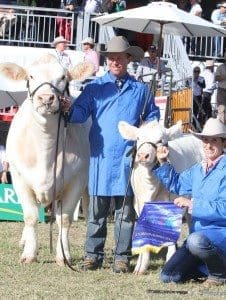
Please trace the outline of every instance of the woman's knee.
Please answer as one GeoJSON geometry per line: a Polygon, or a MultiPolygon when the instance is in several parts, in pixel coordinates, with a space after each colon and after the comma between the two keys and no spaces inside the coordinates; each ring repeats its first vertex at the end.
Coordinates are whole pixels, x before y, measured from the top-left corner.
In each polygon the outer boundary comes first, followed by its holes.
{"type": "Polygon", "coordinates": [[[194,255],[199,256],[200,252],[209,247],[210,243],[209,239],[203,234],[198,232],[197,232],[190,234],[188,238],[187,239],[187,247],[190,252],[194,255]]]}

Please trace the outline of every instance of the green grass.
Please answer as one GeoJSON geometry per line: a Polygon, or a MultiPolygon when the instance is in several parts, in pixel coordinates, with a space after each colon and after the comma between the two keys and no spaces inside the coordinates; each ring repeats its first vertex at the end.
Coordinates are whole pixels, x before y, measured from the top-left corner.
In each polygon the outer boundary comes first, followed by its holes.
{"type": "MultiPolygon", "coordinates": [[[[164,261],[162,255],[152,256],[151,266],[148,275],[137,276],[133,274],[114,274],[111,269],[111,261],[112,263],[111,251],[113,244],[112,238],[113,224],[108,224],[109,230],[109,237],[106,244],[106,261],[102,270],[83,272],[85,271],[75,272],[71,271],[68,267],[58,267],[54,261],[54,253],[50,255],[49,246],[49,224],[38,224],[39,240],[39,262],[31,265],[24,265],[19,263],[21,252],[18,244],[24,223],[8,222],[0,222],[0,299],[95,299],[99,300],[104,299],[208,299],[226,299],[226,287],[214,287],[210,289],[203,288],[201,284],[190,283],[178,285],[174,284],[162,284],[159,280],[159,274],[164,261]]],[[[85,224],[82,220],[73,223],[70,233],[71,251],[73,258],[74,266],[78,266],[82,262],[83,254],[83,248],[85,237],[85,224]]],[[[54,244],[56,244],[57,228],[54,224],[54,244]]],[[[134,259],[131,265],[135,265],[136,260],[134,259]]]]}

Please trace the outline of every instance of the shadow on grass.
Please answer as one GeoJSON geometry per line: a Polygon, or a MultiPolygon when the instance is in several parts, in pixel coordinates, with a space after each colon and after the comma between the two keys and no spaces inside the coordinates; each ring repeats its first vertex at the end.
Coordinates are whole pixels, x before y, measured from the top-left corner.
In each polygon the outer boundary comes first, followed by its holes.
{"type": "Polygon", "coordinates": [[[188,294],[188,291],[182,290],[167,290],[153,289],[149,289],[148,288],[147,293],[156,294],[188,294]]]}

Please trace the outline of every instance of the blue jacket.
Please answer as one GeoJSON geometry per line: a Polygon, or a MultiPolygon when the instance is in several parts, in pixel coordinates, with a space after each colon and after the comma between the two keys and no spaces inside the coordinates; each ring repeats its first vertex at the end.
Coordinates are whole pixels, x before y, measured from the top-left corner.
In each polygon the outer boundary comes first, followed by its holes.
{"type": "MultiPolygon", "coordinates": [[[[125,195],[130,167],[130,157],[126,157],[127,151],[131,148],[132,142],[123,139],[118,130],[118,125],[119,121],[126,121],[132,125],[139,126],[140,118],[145,102],[146,95],[148,95],[148,101],[144,116],[145,120],[159,119],[159,109],[154,103],[154,99],[151,93],[147,93],[148,89],[145,85],[137,81],[132,77],[127,74],[124,79],[124,84],[121,91],[118,90],[115,83],[115,78],[109,71],[102,77],[96,79],[86,86],[83,92],[76,100],[72,108],[70,115],[70,122],[75,122],[80,123],[85,122],[90,115],[92,119],[92,124],[89,137],[91,154],[89,176],[89,191],[90,195],[108,196],[120,196],[125,195]]],[[[127,195],[132,195],[131,187],[127,195]]]]}
{"type": "Polygon", "coordinates": [[[225,154],[215,166],[206,175],[201,164],[196,164],[189,169],[179,174],[177,174],[172,166],[166,163],[154,171],[157,177],[165,186],[169,190],[179,195],[188,195],[193,198],[191,232],[202,231],[205,236],[206,236],[218,247],[226,254],[226,156],[225,154]]]}

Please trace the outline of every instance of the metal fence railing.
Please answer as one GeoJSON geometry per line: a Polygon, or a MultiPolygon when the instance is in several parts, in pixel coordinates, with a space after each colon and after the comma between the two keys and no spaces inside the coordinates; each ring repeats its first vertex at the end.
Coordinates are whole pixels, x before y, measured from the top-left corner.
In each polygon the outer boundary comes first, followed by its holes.
{"type": "Polygon", "coordinates": [[[56,36],[63,35],[69,42],[69,46],[77,48],[84,37],[91,36],[95,39],[96,42],[99,42],[99,25],[95,22],[91,21],[90,15],[82,12],[72,12],[60,9],[49,9],[36,7],[20,6],[0,5],[0,44],[24,46],[49,47],[56,36]],[[14,9],[13,13],[6,12],[1,11],[2,8],[7,9],[14,9]]]}
{"type": "MultiPolygon", "coordinates": [[[[103,27],[91,20],[94,15],[85,14],[81,11],[71,12],[67,10],[57,9],[53,9],[36,7],[20,6],[0,5],[0,44],[24,46],[49,47],[56,36],[63,35],[69,40],[69,46],[80,50],[81,44],[81,40],[85,37],[89,36],[93,37],[96,43],[105,43],[114,34],[112,28],[108,27],[103,27]],[[2,12],[1,9],[3,8],[14,8],[14,13],[2,12]]],[[[189,57],[206,58],[210,58],[217,59],[223,56],[226,45],[226,38],[221,36],[219,42],[220,48],[217,54],[215,52],[216,37],[208,37],[186,38],[186,36],[183,40],[185,48],[189,57]]]]}
{"type": "Polygon", "coordinates": [[[189,59],[184,46],[182,40],[179,36],[169,35],[165,35],[164,38],[163,57],[167,62],[167,66],[172,70],[173,76],[173,81],[174,85],[173,88],[177,89],[185,86],[185,83],[188,78],[192,77],[192,69],[191,62],[189,59]]]}
{"type": "Polygon", "coordinates": [[[184,46],[187,52],[190,57],[204,57],[208,59],[218,59],[222,57],[223,57],[226,47],[226,38],[222,36],[217,37],[213,37],[203,36],[204,37],[200,37],[192,38],[186,37],[183,39],[184,43],[184,46]]]}
{"type": "MultiPolygon", "coordinates": [[[[57,9],[50,9],[34,7],[20,6],[13,6],[14,12],[12,13],[4,12],[0,12],[1,28],[0,34],[1,44],[24,46],[46,46],[51,45],[53,40],[59,33],[61,29],[62,25],[61,19],[64,21],[65,29],[65,33],[67,36],[70,45],[74,45],[74,31],[75,17],[77,17],[75,14],[68,11],[57,9]],[[70,32],[66,25],[66,24],[70,24],[70,32]]],[[[12,8],[12,6],[5,6],[3,8],[12,8]]],[[[0,9],[3,7],[3,5],[0,5],[0,9]]]]}

